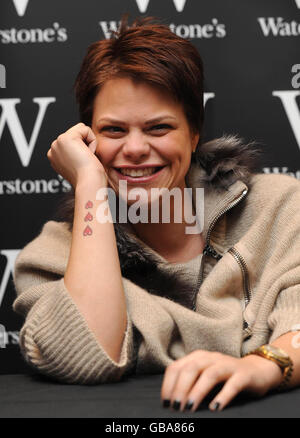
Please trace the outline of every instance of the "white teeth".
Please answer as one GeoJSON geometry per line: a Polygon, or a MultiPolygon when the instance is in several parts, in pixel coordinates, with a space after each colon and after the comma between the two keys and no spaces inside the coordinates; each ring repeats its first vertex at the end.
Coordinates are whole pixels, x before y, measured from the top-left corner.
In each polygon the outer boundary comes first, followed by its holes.
{"type": "Polygon", "coordinates": [[[124,175],[128,175],[132,177],[137,177],[148,176],[154,173],[156,169],[156,167],[147,167],[149,168],[139,169],[132,169],[124,168],[120,169],[120,172],[124,175]]]}

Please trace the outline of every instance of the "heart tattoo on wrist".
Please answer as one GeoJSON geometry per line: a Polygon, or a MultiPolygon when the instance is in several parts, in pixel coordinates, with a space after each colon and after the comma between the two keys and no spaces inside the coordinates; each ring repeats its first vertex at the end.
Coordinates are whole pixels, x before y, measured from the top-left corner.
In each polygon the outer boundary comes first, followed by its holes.
{"type": "MultiPolygon", "coordinates": [[[[87,225],[84,230],[83,232],[83,236],[89,236],[93,234],[92,228],[88,225],[87,225]]],[[[85,223],[86,222],[89,221],[90,223],[93,219],[93,216],[89,211],[84,218],[85,223]]],[[[93,205],[92,201],[88,200],[85,205],[85,209],[90,209],[94,206],[93,205]]]]}

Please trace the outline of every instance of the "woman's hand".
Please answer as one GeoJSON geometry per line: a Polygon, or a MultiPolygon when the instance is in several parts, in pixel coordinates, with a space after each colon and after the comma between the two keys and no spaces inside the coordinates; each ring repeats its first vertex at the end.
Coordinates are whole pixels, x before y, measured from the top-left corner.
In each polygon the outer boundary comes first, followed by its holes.
{"type": "Polygon", "coordinates": [[[248,391],[259,396],[263,396],[270,390],[278,386],[282,379],[282,373],[279,366],[275,363],[267,359],[255,355],[251,355],[240,358],[236,358],[216,352],[210,352],[202,350],[196,350],[182,358],[171,363],[166,369],[161,390],[161,396],[162,400],[168,400],[164,403],[165,407],[169,402],[173,408],[183,410],[188,402],[187,408],[194,412],[202,401],[218,383],[225,382],[224,386],[211,402],[209,406],[211,410],[222,410],[240,391],[248,391]]]}
{"type": "Polygon", "coordinates": [[[53,141],[47,155],[53,169],[71,183],[74,188],[75,188],[80,178],[83,178],[89,175],[99,174],[103,176],[106,184],[107,184],[107,176],[102,164],[95,154],[97,143],[96,138],[90,127],[82,123],[78,123],[62,134],[58,136],[56,140],[53,141]]]}

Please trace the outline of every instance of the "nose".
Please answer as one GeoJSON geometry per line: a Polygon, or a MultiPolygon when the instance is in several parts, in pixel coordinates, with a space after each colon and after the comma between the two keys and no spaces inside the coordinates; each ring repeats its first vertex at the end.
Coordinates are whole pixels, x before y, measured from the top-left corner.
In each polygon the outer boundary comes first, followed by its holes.
{"type": "Polygon", "coordinates": [[[147,157],[150,151],[150,145],[145,137],[142,133],[135,131],[137,132],[132,132],[126,136],[126,139],[122,149],[125,157],[134,161],[139,161],[147,157]]]}

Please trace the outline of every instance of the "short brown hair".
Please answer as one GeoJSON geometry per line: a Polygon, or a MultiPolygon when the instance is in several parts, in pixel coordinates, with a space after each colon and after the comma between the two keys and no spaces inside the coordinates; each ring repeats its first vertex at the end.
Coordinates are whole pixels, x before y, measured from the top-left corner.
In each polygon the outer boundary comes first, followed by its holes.
{"type": "Polygon", "coordinates": [[[201,134],[204,119],[203,100],[203,65],[202,60],[196,48],[187,40],[175,35],[166,24],[156,23],[157,19],[153,17],[136,18],[130,27],[128,21],[128,14],[123,14],[118,31],[113,31],[110,39],[97,41],[90,45],[84,58],[74,86],[76,97],[79,106],[80,120],[91,127],[94,99],[106,80],[118,77],[129,77],[135,81],[142,81],[156,87],[160,87],[170,93],[174,99],[182,104],[191,132],[201,134]]]}

